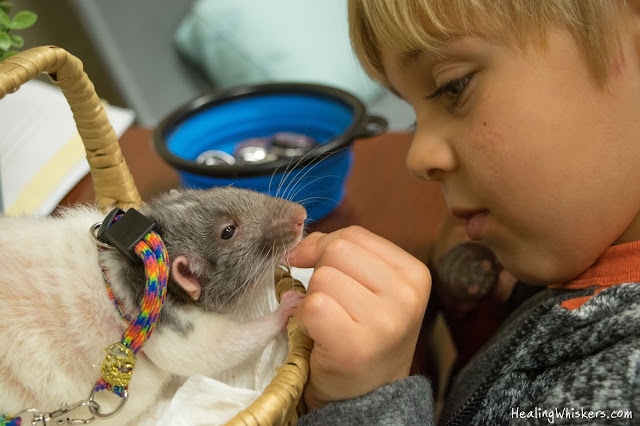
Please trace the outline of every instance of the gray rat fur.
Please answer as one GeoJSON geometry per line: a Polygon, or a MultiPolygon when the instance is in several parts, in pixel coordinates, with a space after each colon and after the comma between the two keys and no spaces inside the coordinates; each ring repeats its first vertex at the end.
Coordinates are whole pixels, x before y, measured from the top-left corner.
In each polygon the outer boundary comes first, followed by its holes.
{"type": "MultiPolygon", "coordinates": [[[[248,321],[239,319],[238,311],[244,309],[255,285],[273,285],[273,269],[301,239],[306,212],[300,205],[247,190],[225,187],[206,190],[173,191],[149,202],[139,210],[156,222],[170,258],[170,273],[166,300],[157,327],[139,353],[129,389],[129,401],[117,416],[96,423],[120,425],[132,423],[154,405],[165,387],[173,378],[199,374],[210,376],[232,369],[259,352],[286,324],[302,296],[293,292],[285,293],[276,311],[248,321]],[[222,232],[229,226],[237,227],[230,238],[222,239],[222,232]]],[[[89,390],[100,376],[99,366],[104,358],[104,348],[120,339],[127,325],[117,312],[107,294],[100,262],[108,273],[114,294],[131,318],[137,315],[145,284],[143,264],[130,261],[116,250],[103,250],[99,255],[96,245],[89,236],[89,227],[106,216],[94,207],[81,206],[64,210],[59,217],[36,218],[32,217],[0,217],[0,352],[0,412],[10,414],[31,407],[47,412],[58,409],[62,402],[72,403],[87,398],[89,390]]],[[[97,395],[98,402],[115,396],[104,391],[97,395]]]]}
{"type": "MultiPolygon", "coordinates": [[[[141,207],[139,211],[156,223],[158,232],[162,237],[171,261],[180,255],[187,256],[191,272],[198,276],[202,289],[200,297],[193,301],[176,281],[176,273],[169,274],[167,301],[161,313],[160,321],[187,332],[189,326],[175,317],[173,307],[177,305],[194,304],[205,311],[214,312],[224,312],[234,307],[240,298],[247,293],[248,287],[265,273],[270,274],[276,265],[285,261],[285,253],[301,239],[297,229],[302,229],[306,215],[304,208],[287,200],[264,196],[256,192],[232,187],[218,187],[206,191],[196,190],[171,191],[156,198],[141,207]],[[233,237],[228,240],[223,240],[220,233],[228,225],[237,226],[233,237]]],[[[122,274],[122,282],[128,283],[134,300],[142,300],[145,283],[145,271],[141,262],[133,263],[118,253],[106,251],[103,255],[113,274],[122,274]]]]}

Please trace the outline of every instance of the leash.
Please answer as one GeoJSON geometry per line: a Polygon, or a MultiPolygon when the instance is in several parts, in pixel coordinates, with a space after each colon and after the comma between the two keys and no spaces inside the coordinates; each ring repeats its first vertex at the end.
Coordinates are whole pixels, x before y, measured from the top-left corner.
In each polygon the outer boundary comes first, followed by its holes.
{"type": "MultiPolygon", "coordinates": [[[[90,227],[90,236],[98,246],[99,251],[106,249],[117,249],[131,260],[137,262],[142,261],[145,267],[146,283],[145,290],[138,315],[131,320],[120,341],[105,348],[106,355],[100,369],[102,376],[92,388],[88,398],[70,405],[63,403],[60,409],[49,413],[31,409],[24,410],[15,416],[0,415],[0,426],[21,426],[25,415],[31,415],[31,426],[49,426],[55,424],[88,424],[98,417],[105,418],[113,416],[120,412],[128,399],[128,386],[131,379],[136,360],[136,355],[155,329],[161,309],[165,300],[169,261],[167,252],[161,238],[154,230],[155,224],[132,207],[126,213],[120,209],[114,209],[106,217],[104,221],[90,227]],[[118,406],[110,412],[104,413],[94,397],[99,391],[110,391],[121,397],[118,406]],[[70,412],[87,406],[92,415],[90,419],[68,418],[70,412]]],[[[109,279],[101,265],[108,293],[123,317],[128,319],[112,292],[109,279]]]]}

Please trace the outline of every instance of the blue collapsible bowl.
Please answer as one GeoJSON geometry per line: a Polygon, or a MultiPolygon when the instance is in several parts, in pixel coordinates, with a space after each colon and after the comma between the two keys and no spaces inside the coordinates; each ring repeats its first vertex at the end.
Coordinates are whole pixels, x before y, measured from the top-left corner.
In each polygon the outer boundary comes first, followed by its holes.
{"type": "Polygon", "coordinates": [[[362,102],[347,92],[327,86],[295,83],[279,83],[239,87],[203,96],[190,102],[168,116],[154,131],[154,147],[163,159],[178,170],[184,187],[202,188],[233,185],[293,200],[306,206],[309,220],[319,220],[332,211],[343,200],[346,180],[352,161],[351,145],[354,139],[374,136],[386,130],[387,121],[380,117],[367,115],[362,102]],[[304,157],[252,164],[220,165],[197,164],[196,159],[203,151],[219,150],[232,154],[236,144],[250,138],[271,136],[278,132],[295,132],[312,138],[320,144],[304,157]]]}

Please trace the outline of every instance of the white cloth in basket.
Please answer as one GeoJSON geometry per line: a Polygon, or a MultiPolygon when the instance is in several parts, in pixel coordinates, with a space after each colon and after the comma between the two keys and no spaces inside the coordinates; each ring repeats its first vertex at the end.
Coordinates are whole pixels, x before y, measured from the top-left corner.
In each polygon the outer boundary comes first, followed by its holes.
{"type": "MultiPolygon", "coordinates": [[[[180,426],[216,425],[223,424],[254,401],[275,376],[275,368],[281,365],[288,352],[287,334],[284,330],[265,349],[262,353],[230,371],[224,372],[212,378],[203,376],[192,376],[180,383],[175,384],[164,399],[160,401],[153,411],[140,420],[139,426],[163,425],[180,426]]],[[[255,290],[248,307],[238,314],[237,319],[243,321],[254,319],[276,309],[277,303],[274,293],[273,276],[271,282],[258,286],[255,290]]],[[[307,287],[312,269],[292,268],[291,273],[293,277],[301,281],[307,287]]]]}

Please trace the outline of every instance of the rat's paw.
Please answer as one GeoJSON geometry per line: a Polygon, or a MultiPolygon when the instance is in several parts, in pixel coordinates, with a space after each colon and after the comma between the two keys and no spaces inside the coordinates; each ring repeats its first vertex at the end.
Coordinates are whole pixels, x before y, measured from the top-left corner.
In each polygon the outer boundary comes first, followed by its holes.
{"type": "Polygon", "coordinates": [[[306,294],[296,291],[286,291],[281,297],[280,305],[275,312],[278,316],[282,323],[282,329],[286,328],[289,319],[294,313],[296,308],[301,302],[304,298],[306,294]]]}

